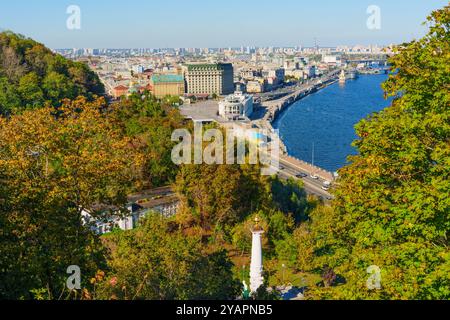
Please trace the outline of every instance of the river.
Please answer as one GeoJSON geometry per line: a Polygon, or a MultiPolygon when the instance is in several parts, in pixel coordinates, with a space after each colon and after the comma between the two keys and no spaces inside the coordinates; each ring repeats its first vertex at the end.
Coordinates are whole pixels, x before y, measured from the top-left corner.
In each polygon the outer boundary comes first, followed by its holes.
{"type": "Polygon", "coordinates": [[[381,84],[387,79],[387,75],[360,75],[356,80],[348,80],[345,85],[337,83],[306,97],[295,103],[280,115],[273,125],[275,129],[279,129],[281,138],[287,147],[289,155],[311,163],[314,147],[314,164],[333,173],[347,164],[347,156],[357,154],[356,149],[350,145],[357,138],[354,127],[359,121],[374,112],[380,111],[390,105],[390,100],[385,100],[381,84]]]}

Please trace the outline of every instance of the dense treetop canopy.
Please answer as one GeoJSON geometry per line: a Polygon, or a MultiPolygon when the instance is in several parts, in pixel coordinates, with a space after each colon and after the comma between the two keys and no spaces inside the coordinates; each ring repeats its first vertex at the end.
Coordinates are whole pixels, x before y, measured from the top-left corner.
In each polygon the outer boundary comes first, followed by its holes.
{"type": "Polygon", "coordinates": [[[319,290],[321,297],[358,299],[363,298],[404,299],[441,299],[450,297],[450,260],[448,234],[450,227],[450,179],[450,143],[449,103],[450,63],[450,6],[432,13],[428,20],[430,31],[424,38],[400,46],[397,54],[391,60],[393,73],[384,86],[387,95],[396,97],[390,107],[360,122],[356,128],[359,139],[354,143],[360,154],[350,158],[352,163],[340,171],[340,179],[333,210],[320,210],[312,215],[311,240],[314,245],[313,263],[309,264],[310,269],[329,267],[344,279],[341,284],[327,290],[319,290]],[[374,264],[381,269],[381,290],[369,290],[366,284],[369,277],[368,268],[374,264]]]}

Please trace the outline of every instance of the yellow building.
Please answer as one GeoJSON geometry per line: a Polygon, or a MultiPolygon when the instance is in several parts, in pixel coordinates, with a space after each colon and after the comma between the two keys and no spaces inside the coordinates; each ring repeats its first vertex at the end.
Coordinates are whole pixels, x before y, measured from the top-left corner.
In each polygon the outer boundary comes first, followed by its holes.
{"type": "Polygon", "coordinates": [[[152,93],[158,98],[162,98],[168,95],[175,96],[180,96],[184,95],[185,91],[185,84],[184,79],[182,75],[172,74],[165,74],[167,75],[159,74],[154,74],[151,78],[150,83],[152,87],[152,93]]]}

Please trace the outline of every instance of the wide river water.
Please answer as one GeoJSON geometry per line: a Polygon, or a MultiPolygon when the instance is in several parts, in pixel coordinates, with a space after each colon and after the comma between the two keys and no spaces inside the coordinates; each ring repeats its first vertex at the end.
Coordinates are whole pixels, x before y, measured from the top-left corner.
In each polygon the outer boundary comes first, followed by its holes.
{"type": "Polygon", "coordinates": [[[335,172],[347,163],[347,156],[356,154],[357,150],[350,145],[357,138],[354,127],[359,121],[374,112],[380,111],[390,105],[390,101],[385,99],[380,85],[387,79],[387,75],[381,75],[360,75],[356,80],[348,80],[345,85],[336,83],[295,103],[279,116],[273,125],[275,129],[279,129],[281,138],[286,146],[290,155],[311,163],[314,149],[314,164],[331,172],[335,172]]]}

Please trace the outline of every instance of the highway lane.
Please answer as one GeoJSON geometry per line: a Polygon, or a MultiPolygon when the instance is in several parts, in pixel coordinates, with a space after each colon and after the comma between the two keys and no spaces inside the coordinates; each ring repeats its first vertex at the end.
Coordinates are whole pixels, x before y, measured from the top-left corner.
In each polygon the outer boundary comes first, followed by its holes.
{"type": "Polygon", "coordinates": [[[301,179],[296,176],[302,173],[308,176],[301,178],[304,184],[305,190],[308,194],[319,196],[325,199],[331,199],[333,196],[327,191],[322,189],[325,180],[319,179],[314,179],[310,177],[311,173],[301,170],[296,166],[293,165],[286,161],[280,160],[279,173],[277,174],[281,177],[286,179],[291,178],[298,180],[301,179]]]}
{"type": "MultiPolygon", "coordinates": [[[[306,193],[313,195],[315,195],[321,197],[325,200],[329,200],[332,199],[332,195],[326,191],[322,189],[322,185],[320,182],[308,177],[306,178],[302,178],[302,179],[306,193]]],[[[281,169],[278,175],[281,178],[287,179],[292,178],[296,180],[297,180],[301,179],[296,177],[297,173],[294,171],[286,169],[282,170],[281,169]]]]}

